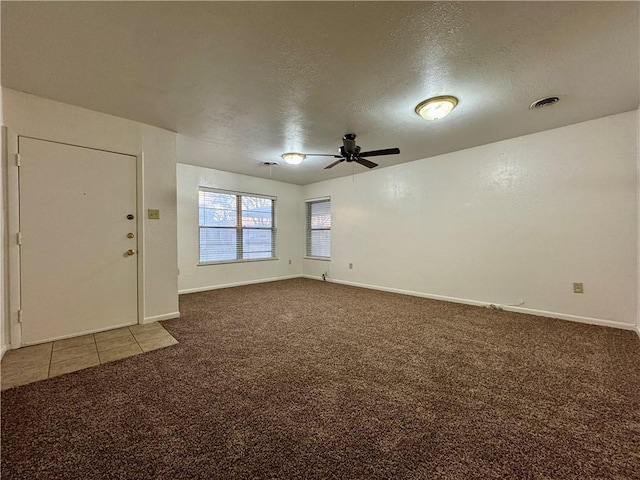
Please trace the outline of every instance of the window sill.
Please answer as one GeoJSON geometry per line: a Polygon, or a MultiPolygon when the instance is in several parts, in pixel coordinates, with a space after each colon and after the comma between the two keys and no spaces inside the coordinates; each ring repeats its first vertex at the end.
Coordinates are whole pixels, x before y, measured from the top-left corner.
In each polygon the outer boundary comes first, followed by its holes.
{"type": "Polygon", "coordinates": [[[319,257],[305,256],[304,259],[312,260],[327,261],[331,261],[331,257],[319,257]]]}
{"type": "Polygon", "coordinates": [[[231,260],[215,262],[211,262],[197,263],[196,266],[207,266],[227,264],[236,264],[247,263],[267,261],[275,261],[280,260],[277,258],[263,258],[259,259],[255,259],[235,260],[231,260]]]}

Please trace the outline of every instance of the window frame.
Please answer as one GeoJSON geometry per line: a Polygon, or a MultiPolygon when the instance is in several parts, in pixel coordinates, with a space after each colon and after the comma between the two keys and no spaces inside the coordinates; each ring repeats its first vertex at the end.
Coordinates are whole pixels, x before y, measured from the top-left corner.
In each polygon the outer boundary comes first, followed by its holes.
{"type": "Polygon", "coordinates": [[[310,260],[331,261],[331,246],[332,234],[331,236],[332,227],[316,229],[311,228],[311,214],[312,204],[317,203],[322,203],[327,202],[329,205],[329,213],[331,217],[331,197],[322,197],[305,200],[305,254],[304,258],[310,260]],[[328,230],[330,234],[329,246],[330,254],[329,256],[314,256],[309,253],[312,251],[311,238],[311,232],[321,230],[328,230]]]}
{"type": "Polygon", "coordinates": [[[197,266],[202,266],[267,261],[271,261],[278,260],[277,253],[277,227],[276,223],[277,217],[276,213],[277,197],[268,195],[245,192],[234,191],[203,186],[198,186],[198,261],[197,266]],[[239,258],[214,261],[201,261],[202,247],[201,236],[200,236],[202,229],[235,229],[236,233],[236,255],[244,255],[243,244],[244,230],[268,230],[272,232],[271,253],[271,257],[265,258],[253,258],[247,259],[239,258]],[[228,226],[226,227],[204,226],[200,224],[200,192],[208,192],[236,196],[236,223],[235,227],[228,226]],[[242,224],[242,197],[261,198],[271,200],[271,228],[245,227],[242,224]]]}

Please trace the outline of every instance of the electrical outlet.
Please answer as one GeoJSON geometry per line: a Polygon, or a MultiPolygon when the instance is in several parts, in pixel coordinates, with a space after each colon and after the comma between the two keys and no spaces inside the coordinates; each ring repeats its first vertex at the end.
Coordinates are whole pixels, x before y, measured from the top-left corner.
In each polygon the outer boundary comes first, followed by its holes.
{"type": "Polygon", "coordinates": [[[353,269],[353,263],[349,263],[349,269],[353,269]]]}
{"type": "Polygon", "coordinates": [[[579,294],[583,294],[584,293],[584,289],[582,281],[578,283],[573,283],[573,293],[579,294]]]}
{"type": "Polygon", "coordinates": [[[148,219],[160,219],[160,214],[159,210],[155,209],[149,209],[148,212],[148,219]]]}

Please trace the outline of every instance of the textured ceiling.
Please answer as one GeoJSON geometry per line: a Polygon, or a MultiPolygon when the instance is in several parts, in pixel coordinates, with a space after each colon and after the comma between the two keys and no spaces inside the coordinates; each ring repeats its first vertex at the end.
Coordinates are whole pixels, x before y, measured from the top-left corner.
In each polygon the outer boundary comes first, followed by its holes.
{"type": "Polygon", "coordinates": [[[260,162],[279,161],[271,170],[272,179],[304,184],[367,170],[363,166],[343,164],[324,171],[331,158],[309,158],[299,166],[287,166],[278,156],[287,151],[335,153],[344,133],[355,132],[364,151],[399,146],[401,155],[375,158],[384,167],[634,109],[639,105],[640,12],[638,2],[56,2],[2,2],[2,86],[180,132],[178,161],[267,178],[271,171],[260,162]],[[426,97],[451,93],[461,101],[448,118],[428,123],[413,112],[415,105],[426,97]],[[550,94],[562,97],[557,105],[538,110],[527,109],[532,101],[550,94]]]}

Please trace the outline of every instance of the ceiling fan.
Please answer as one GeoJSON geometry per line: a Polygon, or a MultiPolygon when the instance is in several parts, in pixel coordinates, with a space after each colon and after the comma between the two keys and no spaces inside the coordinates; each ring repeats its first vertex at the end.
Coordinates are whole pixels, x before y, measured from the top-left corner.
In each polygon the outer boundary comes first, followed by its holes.
{"type": "Polygon", "coordinates": [[[326,154],[307,154],[307,156],[331,156],[340,159],[325,167],[325,169],[331,168],[345,161],[348,162],[356,162],[368,168],[373,168],[379,165],[365,158],[366,157],[399,154],[400,152],[399,148],[394,148],[361,152],[361,147],[355,144],[356,133],[348,133],[343,136],[343,145],[338,150],[340,155],[326,154]]]}

